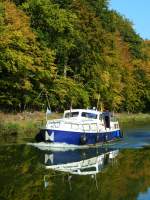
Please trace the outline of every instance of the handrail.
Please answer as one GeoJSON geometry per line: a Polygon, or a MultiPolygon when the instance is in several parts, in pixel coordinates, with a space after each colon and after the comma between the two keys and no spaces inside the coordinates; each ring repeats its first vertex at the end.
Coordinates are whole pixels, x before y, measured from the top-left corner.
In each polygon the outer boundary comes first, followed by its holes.
{"type": "Polygon", "coordinates": [[[61,124],[67,125],[70,126],[71,129],[79,129],[85,131],[89,131],[96,130],[97,132],[98,128],[98,123],[96,122],[90,122],[90,125],[89,123],[81,122],[73,122],[57,121],[49,121],[48,120],[47,125],[50,125],[55,128],[59,128],[61,124]]]}
{"type": "MultiPolygon", "coordinates": [[[[47,121],[48,124],[59,123],[68,124],[81,125],[86,125],[84,124],[89,125],[89,123],[84,121],[82,122],[74,122],[70,121],[56,120],[51,120],[47,121]]],[[[94,124],[97,125],[98,123],[99,122],[94,122],[90,121],[90,124],[94,124]]]]}

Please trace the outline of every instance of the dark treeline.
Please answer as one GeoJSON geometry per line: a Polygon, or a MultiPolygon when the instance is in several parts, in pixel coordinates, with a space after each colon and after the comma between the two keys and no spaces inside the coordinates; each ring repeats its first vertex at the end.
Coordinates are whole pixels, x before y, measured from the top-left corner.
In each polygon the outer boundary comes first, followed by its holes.
{"type": "Polygon", "coordinates": [[[109,9],[109,0],[15,0],[11,1],[5,0],[0,0],[0,88],[1,92],[0,97],[0,106],[1,110],[9,111],[38,110],[45,109],[50,104],[52,110],[61,111],[71,106],[80,108],[93,106],[104,107],[115,111],[144,112],[150,111],[150,42],[142,39],[134,30],[130,21],[115,11],[109,9]]]}

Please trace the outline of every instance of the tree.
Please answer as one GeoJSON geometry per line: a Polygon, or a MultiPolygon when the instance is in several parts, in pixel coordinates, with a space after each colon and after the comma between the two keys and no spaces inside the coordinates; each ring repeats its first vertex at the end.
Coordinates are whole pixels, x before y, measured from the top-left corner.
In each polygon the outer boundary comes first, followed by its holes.
{"type": "Polygon", "coordinates": [[[54,52],[46,48],[41,46],[36,40],[36,35],[31,31],[29,23],[29,19],[22,11],[18,10],[14,4],[7,1],[3,5],[3,10],[4,14],[1,20],[3,21],[3,29],[0,33],[0,46],[1,54],[0,52],[1,74],[1,85],[0,83],[1,91],[1,109],[4,105],[4,108],[13,109],[17,108],[22,110],[26,108],[27,104],[32,104],[34,98],[38,95],[38,91],[40,91],[42,86],[46,87],[46,85],[50,84],[55,77],[54,52]]]}

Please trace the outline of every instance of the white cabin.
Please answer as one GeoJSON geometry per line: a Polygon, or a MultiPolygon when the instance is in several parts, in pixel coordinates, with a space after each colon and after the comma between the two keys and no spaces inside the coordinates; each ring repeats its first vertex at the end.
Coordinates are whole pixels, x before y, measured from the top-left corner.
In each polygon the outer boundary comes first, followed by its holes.
{"type": "Polygon", "coordinates": [[[46,128],[50,129],[65,130],[71,131],[98,132],[103,132],[107,130],[107,129],[112,130],[119,129],[119,125],[118,121],[111,116],[110,112],[101,112],[96,110],[86,109],[70,109],[72,110],[68,110],[64,111],[63,118],[60,119],[50,120],[47,121],[46,128]]]}
{"type": "Polygon", "coordinates": [[[63,118],[68,119],[68,118],[71,119],[71,118],[76,119],[82,120],[83,119],[102,120],[102,115],[103,113],[96,110],[84,109],[73,109],[69,110],[66,110],[64,113],[63,118]]]}

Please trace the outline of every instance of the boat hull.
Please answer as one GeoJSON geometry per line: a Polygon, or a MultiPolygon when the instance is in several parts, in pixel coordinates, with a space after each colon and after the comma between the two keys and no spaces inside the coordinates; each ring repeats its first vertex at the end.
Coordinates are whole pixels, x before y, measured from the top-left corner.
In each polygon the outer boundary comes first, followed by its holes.
{"type": "Polygon", "coordinates": [[[46,142],[55,143],[63,143],[75,145],[94,145],[100,143],[108,142],[120,139],[122,138],[122,134],[120,130],[112,130],[105,132],[98,132],[100,133],[94,132],[84,132],[66,131],[61,130],[45,129],[41,129],[41,130],[37,136],[36,137],[36,141],[38,142],[42,142],[42,141],[46,142]]]}

